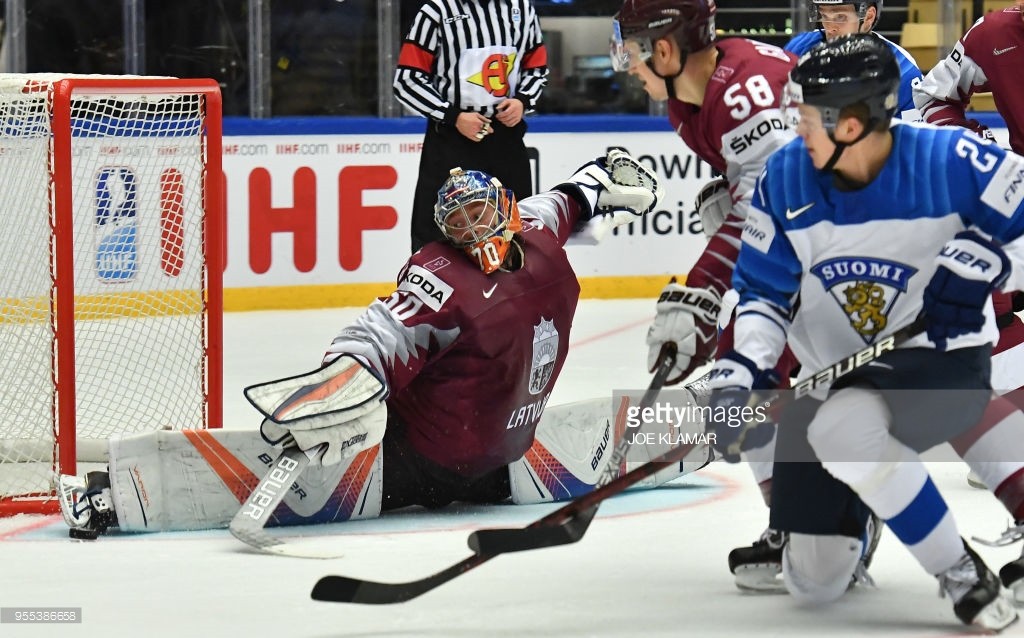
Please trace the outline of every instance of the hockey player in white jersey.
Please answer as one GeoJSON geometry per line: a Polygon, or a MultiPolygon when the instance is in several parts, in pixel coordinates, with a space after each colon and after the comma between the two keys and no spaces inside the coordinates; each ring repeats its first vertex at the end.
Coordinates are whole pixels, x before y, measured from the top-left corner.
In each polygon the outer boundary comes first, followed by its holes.
{"type": "MultiPolygon", "coordinates": [[[[861,549],[857,531],[866,516],[864,503],[878,514],[952,599],[955,614],[963,622],[998,631],[1017,618],[996,577],[960,536],[952,516],[917,454],[935,445],[965,434],[979,421],[991,398],[989,358],[997,333],[990,297],[994,290],[1024,287],[1024,159],[964,131],[889,124],[897,106],[899,68],[890,48],[868,35],[852,35],[822,44],[800,59],[789,80],[786,103],[800,137],[770,157],[756,188],[733,281],[739,295],[733,350],[718,358],[711,373],[712,407],[745,405],[762,375],[773,367],[787,342],[808,373],[823,368],[907,326],[923,313],[927,329],[867,366],[855,370],[812,399],[792,403],[780,420],[772,496],[771,527],[791,533],[783,558],[783,575],[789,593],[803,600],[822,602],[836,599],[847,589],[861,549]]],[[[762,424],[711,423],[723,452],[759,438],[751,433],[762,424]]],[[[1008,440],[1024,441],[1024,425],[1019,418],[1001,423],[1008,440]]]]}
{"type": "Polygon", "coordinates": [[[800,56],[824,41],[856,33],[871,33],[892,48],[901,70],[901,76],[896,117],[908,121],[920,121],[922,117],[915,104],[913,91],[922,81],[922,73],[911,53],[876,32],[883,7],[883,0],[861,0],[853,3],[843,0],[806,0],[809,21],[813,24],[820,24],[820,28],[795,35],[783,48],[800,56]]]}

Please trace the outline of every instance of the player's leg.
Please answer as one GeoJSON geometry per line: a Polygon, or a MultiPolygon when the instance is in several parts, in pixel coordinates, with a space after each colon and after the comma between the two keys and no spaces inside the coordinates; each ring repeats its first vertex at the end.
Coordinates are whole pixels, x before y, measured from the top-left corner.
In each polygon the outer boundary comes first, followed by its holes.
{"type": "MultiPolygon", "coordinates": [[[[869,510],[849,487],[828,473],[818,461],[807,439],[807,427],[814,417],[820,404],[810,399],[794,404],[783,413],[778,434],[771,498],[770,528],[786,531],[787,542],[773,552],[767,565],[775,571],[774,585],[778,590],[787,591],[801,600],[820,602],[838,597],[850,586],[862,551],[869,510]],[[792,546],[789,541],[796,534],[800,541],[792,546]],[[825,552],[826,547],[836,551],[825,552]]],[[[738,585],[742,573],[736,570],[738,585]]]]}
{"type": "MultiPolygon", "coordinates": [[[[115,526],[124,532],[175,531],[226,527],[279,452],[268,446],[257,431],[157,431],[109,441],[108,472],[90,473],[83,482],[75,477],[61,477],[62,510],[70,527],[99,533],[115,526]]],[[[380,446],[373,446],[333,466],[310,466],[291,486],[270,525],[296,525],[374,517],[379,514],[382,464],[380,446]]]]}
{"type": "MultiPolygon", "coordinates": [[[[1014,524],[1005,532],[1001,542],[1013,542],[1024,537],[1024,413],[1004,397],[996,397],[991,401],[978,425],[962,435],[950,441],[953,447],[985,485],[994,485],[993,493],[1006,508],[1014,520],[1014,524]]],[[[1012,591],[1017,602],[1024,603],[1024,556],[1008,563],[1000,569],[1000,578],[1004,585],[1012,591]]]]}
{"type": "Polygon", "coordinates": [[[1000,629],[1016,619],[1016,614],[1002,595],[999,581],[962,539],[951,514],[915,450],[894,437],[888,430],[904,416],[892,399],[886,400],[878,389],[855,386],[835,390],[818,411],[808,430],[808,440],[828,472],[851,487],[867,505],[881,517],[927,572],[938,578],[943,591],[953,599],[955,613],[965,624],[978,624],[989,629],[1000,629]]]}

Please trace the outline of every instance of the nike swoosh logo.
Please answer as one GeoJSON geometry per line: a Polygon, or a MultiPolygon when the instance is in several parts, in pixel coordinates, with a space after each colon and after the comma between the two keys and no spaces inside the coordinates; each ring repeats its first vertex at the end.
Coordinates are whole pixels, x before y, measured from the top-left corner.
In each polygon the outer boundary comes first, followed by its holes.
{"type": "Polygon", "coordinates": [[[489,290],[485,291],[482,292],[483,296],[485,299],[489,299],[493,293],[497,286],[496,282],[489,290]]]}
{"type": "Polygon", "coordinates": [[[809,204],[799,208],[795,210],[792,210],[787,207],[785,215],[786,215],[786,219],[790,220],[794,219],[812,207],[813,207],[814,203],[813,202],[809,204]]]}
{"type": "Polygon", "coordinates": [[[993,54],[997,56],[1014,49],[1018,48],[1018,45],[1014,45],[1003,49],[998,49],[994,48],[993,50],[993,54]]]}

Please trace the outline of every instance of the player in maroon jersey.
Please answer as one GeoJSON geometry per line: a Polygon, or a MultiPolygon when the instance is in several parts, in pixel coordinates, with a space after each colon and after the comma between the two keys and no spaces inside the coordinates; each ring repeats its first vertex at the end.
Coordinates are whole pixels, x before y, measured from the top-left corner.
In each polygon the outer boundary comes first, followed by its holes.
{"type": "Polygon", "coordinates": [[[937,64],[914,90],[915,104],[927,122],[938,125],[955,125],[968,128],[991,139],[991,132],[976,120],[968,118],[965,112],[970,103],[972,95],[979,92],[991,92],[997,109],[1005,121],[1008,129],[1011,150],[1024,155],[1024,87],[1018,75],[1024,59],[1024,0],[1017,0],[1014,6],[988,13],[982,17],[962,36],[948,56],[937,64]]]}
{"type": "MultiPolygon", "coordinates": [[[[1017,0],[1016,5],[988,13],[977,21],[959,40],[951,53],[931,70],[914,92],[915,103],[927,122],[941,126],[950,125],[968,128],[991,140],[992,133],[976,120],[968,118],[966,114],[972,95],[978,92],[992,92],[995,105],[1007,125],[1011,150],[1024,155],[1024,86],[1017,75],[1024,60],[1024,0],[1017,0]]],[[[998,293],[993,296],[993,304],[1000,330],[1000,339],[993,352],[992,387],[1020,408],[1024,408],[1024,322],[1014,313],[1024,310],[1024,294],[1018,292],[1010,294],[998,293]]]]}
{"type": "MultiPolygon", "coordinates": [[[[652,100],[667,100],[669,121],[687,146],[723,176],[704,186],[696,201],[708,243],[682,285],[671,281],[658,297],[656,318],[647,335],[648,365],[653,367],[663,343],[674,341],[680,354],[668,383],[677,383],[711,360],[717,348],[723,352],[731,349],[731,331],[727,325],[735,302],[734,293],[729,293],[743,225],[756,180],[770,154],[794,138],[779,107],[790,69],[796,64],[796,56],[770,44],[742,38],[716,39],[714,26],[715,0],[625,0],[614,21],[611,54],[614,67],[639,77],[652,100]]],[[[782,534],[769,528],[752,547],[738,548],[728,559],[740,588],[780,590],[783,584],[774,577],[781,571],[782,534]],[[761,564],[769,564],[769,575],[761,576],[761,564]],[[765,559],[762,549],[772,555],[765,559]]],[[[769,505],[775,443],[745,453],[765,501],[769,505]]],[[[778,374],[785,384],[796,363],[788,349],[779,363],[778,374]]]]}
{"type": "MultiPolygon", "coordinates": [[[[399,273],[395,292],[372,303],[355,322],[341,330],[324,355],[324,365],[346,358],[329,392],[345,398],[346,404],[320,408],[307,419],[262,423],[263,439],[272,444],[294,443],[304,451],[328,443],[319,461],[305,471],[284,501],[291,513],[276,516],[274,524],[298,524],[362,518],[410,504],[437,508],[453,501],[498,502],[517,495],[509,467],[529,450],[566,356],[580,288],[563,246],[572,235],[586,234],[589,242],[653,209],[663,193],[655,178],[635,159],[618,149],[586,165],[552,190],[517,202],[512,192],[486,173],[455,169],[438,194],[434,217],[446,241],[429,243],[411,257],[399,273]]],[[[71,528],[99,533],[114,523],[124,531],[152,531],[222,526],[239,510],[238,494],[253,486],[238,485],[250,470],[255,475],[268,448],[257,432],[194,433],[166,432],[111,444],[110,471],[61,479],[62,509],[71,528]],[[144,499],[137,496],[141,484],[150,486],[144,499]]],[[[591,471],[591,449],[563,449],[567,450],[566,469],[583,457],[591,471]]],[[[573,480],[579,491],[593,490],[593,481],[573,480]]],[[[607,427],[605,419],[594,419],[595,437],[607,427]]],[[[556,432],[547,450],[553,452],[560,444],[556,432]]]]}

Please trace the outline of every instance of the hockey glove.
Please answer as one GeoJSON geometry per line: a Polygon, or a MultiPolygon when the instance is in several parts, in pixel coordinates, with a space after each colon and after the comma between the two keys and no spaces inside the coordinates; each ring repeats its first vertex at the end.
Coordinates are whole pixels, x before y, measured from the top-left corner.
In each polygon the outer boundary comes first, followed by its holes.
{"type": "Polygon", "coordinates": [[[732,350],[716,361],[710,373],[708,384],[711,391],[708,405],[709,409],[706,431],[714,434],[713,447],[728,463],[740,462],[740,452],[762,447],[770,443],[774,435],[775,425],[768,414],[774,394],[768,391],[776,389],[780,381],[776,370],[759,370],[749,359],[732,350]]]}
{"type": "Polygon", "coordinates": [[[982,124],[976,119],[971,119],[966,121],[966,127],[968,128],[984,140],[995,141],[995,137],[992,131],[986,126],[982,124]]]}
{"type": "Polygon", "coordinates": [[[654,175],[637,160],[620,149],[611,149],[606,155],[582,166],[568,181],[553,187],[574,198],[581,206],[580,220],[584,223],[584,231],[597,243],[614,228],[631,222],[654,209],[664,196],[664,190],[654,175]]]}
{"type": "Polygon", "coordinates": [[[328,448],[321,458],[322,465],[332,465],[382,441],[387,419],[387,412],[384,401],[387,395],[387,385],[369,366],[351,355],[341,355],[327,365],[310,373],[248,387],[245,391],[246,397],[266,418],[261,426],[262,437],[272,445],[296,445],[304,451],[328,442],[328,448]]]}
{"type": "Polygon", "coordinates": [[[713,354],[717,343],[717,320],[721,307],[721,297],[712,289],[691,288],[679,285],[673,280],[662,290],[656,305],[656,315],[647,335],[646,342],[649,347],[648,367],[651,372],[655,370],[662,345],[667,342],[675,342],[677,350],[676,363],[665,385],[679,383],[698,367],[708,362],[713,354]]]}
{"type": "Polygon", "coordinates": [[[925,289],[923,299],[923,311],[929,322],[926,334],[939,350],[946,350],[948,339],[982,330],[985,322],[984,311],[985,305],[991,294],[1005,282],[1010,273],[1009,259],[998,245],[971,230],[956,234],[954,239],[946,243],[936,258],[937,269],[925,289]]]}
{"type": "Polygon", "coordinates": [[[724,179],[719,178],[709,182],[702,188],[695,201],[695,207],[702,224],[703,232],[708,239],[712,238],[719,230],[727,217],[732,213],[733,208],[731,195],[728,182],[724,179]]]}

